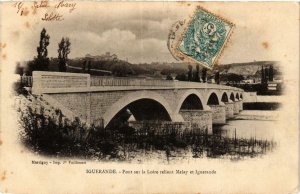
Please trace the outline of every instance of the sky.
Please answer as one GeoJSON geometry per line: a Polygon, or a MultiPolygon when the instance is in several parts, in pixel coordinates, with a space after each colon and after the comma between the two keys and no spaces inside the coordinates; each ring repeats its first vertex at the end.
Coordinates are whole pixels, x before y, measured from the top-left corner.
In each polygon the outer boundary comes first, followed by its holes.
{"type": "MultiPolygon", "coordinates": [[[[95,3],[88,2],[84,3],[77,3],[76,9],[69,13],[69,11],[64,11],[64,20],[59,22],[48,22],[39,20],[44,10],[39,11],[38,16],[18,17],[18,23],[25,28],[20,35],[20,30],[12,28],[10,38],[15,34],[19,33],[20,41],[22,44],[22,54],[18,57],[22,60],[32,59],[36,54],[36,48],[38,45],[40,32],[44,26],[50,36],[50,44],[48,48],[49,57],[57,57],[57,53],[58,43],[62,37],[69,37],[71,44],[71,51],[69,58],[83,57],[87,54],[96,55],[100,55],[106,52],[117,54],[119,58],[134,63],[169,62],[177,62],[170,53],[167,47],[167,40],[169,31],[173,23],[179,20],[187,19],[192,15],[195,8],[199,3],[178,3],[174,2],[138,3],[133,2],[121,3],[107,3],[109,2],[95,3]]],[[[277,47],[284,32],[282,25],[286,20],[283,16],[288,13],[289,9],[285,9],[285,4],[276,3],[268,4],[248,3],[246,7],[244,3],[200,3],[200,5],[212,12],[230,21],[235,24],[235,28],[231,37],[219,60],[219,64],[247,62],[263,60],[279,60],[276,57],[280,50],[277,47]],[[281,28],[282,33],[279,33],[279,28],[281,28]]],[[[283,26],[288,27],[289,23],[283,26]]]]}

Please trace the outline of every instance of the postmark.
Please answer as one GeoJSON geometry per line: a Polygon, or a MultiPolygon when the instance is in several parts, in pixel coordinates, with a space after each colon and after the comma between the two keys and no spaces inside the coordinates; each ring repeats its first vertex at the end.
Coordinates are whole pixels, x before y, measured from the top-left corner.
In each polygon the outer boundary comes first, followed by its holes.
{"type": "Polygon", "coordinates": [[[184,59],[178,55],[176,51],[176,44],[180,38],[182,34],[184,31],[186,23],[187,23],[186,20],[181,20],[176,22],[172,25],[172,26],[169,32],[167,45],[169,50],[173,57],[177,60],[184,59]]]}
{"type": "Polygon", "coordinates": [[[184,30],[179,39],[176,43],[175,56],[177,56],[181,59],[188,62],[200,64],[206,68],[212,69],[216,63],[220,55],[232,32],[234,25],[230,22],[220,17],[213,14],[206,10],[201,7],[197,7],[194,15],[189,21],[187,26],[184,30]]]}

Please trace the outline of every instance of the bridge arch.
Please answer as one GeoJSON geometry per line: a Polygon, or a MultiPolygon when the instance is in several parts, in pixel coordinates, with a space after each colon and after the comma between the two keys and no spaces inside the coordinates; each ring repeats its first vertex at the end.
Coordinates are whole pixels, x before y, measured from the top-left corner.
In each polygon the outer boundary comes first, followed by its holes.
{"type": "Polygon", "coordinates": [[[235,100],[236,102],[234,95],[234,93],[232,91],[230,95],[230,100],[234,102],[235,100]]]}
{"type": "Polygon", "coordinates": [[[228,94],[225,92],[224,92],[221,98],[221,101],[225,103],[225,102],[229,102],[228,94]]]}
{"type": "Polygon", "coordinates": [[[216,93],[215,92],[211,92],[208,96],[207,103],[205,104],[210,105],[219,105],[220,103],[219,99],[216,93]]]}
{"type": "Polygon", "coordinates": [[[195,110],[196,109],[200,106],[200,110],[207,110],[208,109],[206,105],[207,104],[203,104],[204,100],[204,98],[200,92],[195,89],[192,89],[187,91],[183,94],[178,102],[175,112],[175,113],[179,113],[180,109],[181,109],[185,102],[190,101],[195,105],[196,104],[195,110]],[[198,103],[198,107],[197,105],[198,103]],[[200,105],[201,104],[201,107],[200,105]]]}
{"type": "Polygon", "coordinates": [[[236,93],[236,96],[235,96],[238,101],[240,97],[239,98],[239,93],[236,93]]]}
{"type": "Polygon", "coordinates": [[[240,95],[240,99],[243,99],[243,96],[241,92],[240,95]]]}
{"type": "Polygon", "coordinates": [[[183,102],[180,108],[180,109],[185,110],[203,110],[203,106],[201,101],[199,97],[195,94],[190,94],[190,95],[186,97],[186,98],[183,102]]]}
{"type": "Polygon", "coordinates": [[[172,121],[175,120],[174,117],[172,110],[168,102],[159,94],[155,92],[151,91],[136,91],[138,92],[133,92],[126,95],[113,104],[104,114],[103,117],[104,123],[104,127],[106,127],[115,116],[127,107],[130,106],[137,106],[136,103],[141,104],[142,104],[142,100],[143,101],[150,104],[160,108],[162,112],[164,117],[168,117],[168,119],[172,121]]]}

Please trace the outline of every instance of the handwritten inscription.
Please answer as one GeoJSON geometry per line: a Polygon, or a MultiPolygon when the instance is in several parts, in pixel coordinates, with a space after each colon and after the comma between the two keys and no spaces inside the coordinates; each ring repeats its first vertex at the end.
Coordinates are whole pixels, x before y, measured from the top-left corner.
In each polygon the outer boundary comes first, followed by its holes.
{"type": "Polygon", "coordinates": [[[56,14],[52,12],[50,14],[46,13],[42,19],[44,21],[62,21],[63,19],[63,15],[57,14],[56,12],[56,14]]]}
{"type": "Polygon", "coordinates": [[[32,9],[36,10],[37,9],[42,8],[46,8],[50,7],[49,2],[47,1],[42,1],[38,2],[34,1],[33,4],[32,9]]]}
{"type": "Polygon", "coordinates": [[[61,1],[56,5],[55,6],[56,9],[62,8],[66,8],[70,10],[69,11],[70,13],[76,9],[76,3],[72,3],[63,1],[61,1]]]}
{"type": "Polygon", "coordinates": [[[41,0],[43,1],[23,2],[15,2],[13,5],[14,8],[16,8],[16,13],[21,16],[26,16],[31,13],[32,15],[36,15],[36,13],[40,10],[44,10],[43,17],[42,15],[41,20],[46,21],[60,21],[64,20],[64,15],[61,11],[66,10],[70,13],[71,13],[76,9],[77,3],[69,1],[62,0],[58,2],[52,2],[48,0],[41,0]]]}

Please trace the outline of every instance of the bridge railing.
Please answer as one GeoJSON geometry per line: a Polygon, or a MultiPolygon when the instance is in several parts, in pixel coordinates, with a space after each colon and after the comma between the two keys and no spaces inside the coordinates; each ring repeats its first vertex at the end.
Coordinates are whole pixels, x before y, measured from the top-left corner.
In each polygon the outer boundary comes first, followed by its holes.
{"type": "Polygon", "coordinates": [[[39,71],[33,71],[33,77],[27,76],[22,77],[25,86],[29,87],[32,86],[32,94],[53,93],[77,92],[96,91],[110,89],[108,90],[131,89],[190,89],[216,89],[229,90],[242,91],[242,89],[235,88],[228,86],[214,84],[204,83],[190,82],[173,80],[153,79],[147,78],[125,77],[91,76],[88,74],[57,72],[39,71]]]}
{"type": "Polygon", "coordinates": [[[229,86],[216,84],[206,83],[193,82],[183,81],[174,81],[174,87],[177,88],[199,88],[204,89],[202,88],[215,89],[219,89],[221,87],[223,89],[233,89],[233,88],[229,86]]]}
{"type": "Polygon", "coordinates": [[[91,86],[150,86],[169,87],[174,87],[174,82],[171,80],[152,79],[134,78],[129,78],[109,77],[93,77],[95,76],[91,77],[91,86]]]}
{"type": "Polygon", "coordinates": [[[33,81],[32,76],[21,76],[20,79],[21,85],[27,87],[32,87],[32,83],[33,81]]]}

